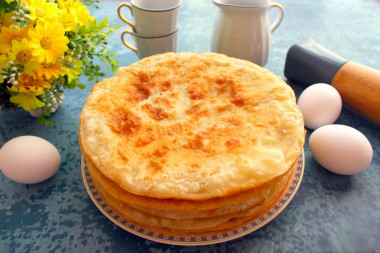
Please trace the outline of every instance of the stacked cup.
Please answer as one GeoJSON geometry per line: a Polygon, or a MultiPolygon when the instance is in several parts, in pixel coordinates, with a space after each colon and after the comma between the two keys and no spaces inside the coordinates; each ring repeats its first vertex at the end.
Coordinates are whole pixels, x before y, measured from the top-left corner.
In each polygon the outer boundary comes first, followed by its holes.
{"type": "Polygon", "coordinates": [[[179,28],[178,24],[179,10],[182,0],[131,0],[131,3],[121,3],[117,10],[120,19],[132,27],[132,31],[128,29],[122,32],[121,37],[122,41],[126,47],[136,52],[140,59],[153,55],[166,52],[176,52],[177,48],[177,36],[179,28]],[[127,7],[134,18],[134,22],[132,22],[123,16],[121,12],[123,7],[127,7]],[[134,47],[125,39],[125,35],[131,35],[135,43],[134,47]]]}

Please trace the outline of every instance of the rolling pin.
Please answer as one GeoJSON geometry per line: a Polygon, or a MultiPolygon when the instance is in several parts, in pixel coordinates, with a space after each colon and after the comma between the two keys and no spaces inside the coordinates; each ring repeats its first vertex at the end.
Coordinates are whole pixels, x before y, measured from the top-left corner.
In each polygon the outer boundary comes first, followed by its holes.
{"type": "Polygon", "coordinates": [[[355,62],[346,60],[340,56],[328,50],[309,38],[292,46],[287,53],[285,65],[284,74],[288,79],[308,85],[319,83],[325,83],[330,84],[337,89],[341,96],[343,103],[355,110],[369,119],[380,125],[380,71],[355,62]]]}

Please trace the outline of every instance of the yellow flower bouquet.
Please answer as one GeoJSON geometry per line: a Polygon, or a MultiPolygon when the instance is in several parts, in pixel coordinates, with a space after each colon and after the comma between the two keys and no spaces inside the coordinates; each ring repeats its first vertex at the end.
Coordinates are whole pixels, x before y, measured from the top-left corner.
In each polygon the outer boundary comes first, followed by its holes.
{"type": "Polygon", "coordinates": [[[96,7],[94,2],[99,0],[86,0],[82,2],[75,0],[0,0],[0,109],[21,107],[27,111],[38,109],[41,111],[38,120],[41,124],[52,125],[46,118],[61,104],[64,98],[63,91],[78,88],[85,88],[84,84],[80,83],[78,77],[83,74],[88,77],[88,80],[98,82],[100,77],[105,75],[99,66],[93,59],[97,58],[104,64],[108,64],[114,73],[117,68],[118,61],[113,60],[114,55],[106,49],[107,39],[112,31],[116,29],[109,25],[107,18],[99,23],[90,13],[87,7],[96,7]]]}

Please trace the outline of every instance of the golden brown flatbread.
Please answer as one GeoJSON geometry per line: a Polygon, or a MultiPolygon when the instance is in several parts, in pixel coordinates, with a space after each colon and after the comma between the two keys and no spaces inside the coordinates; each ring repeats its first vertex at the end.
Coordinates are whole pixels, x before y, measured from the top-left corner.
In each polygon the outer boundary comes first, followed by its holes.
{"type": "Polygon", "coordinates": [[[120,216],[129,221],[149,230],[165,234],[181,236],[185,236],[190,234],[197,233],[214,232],[240,225],[244,222],[251,220],[267,211],[270,206],[276,201],[281,194],[287,182],[287,174],[280,178],[282,178],[281,182],[277,184],[269,191],[267,195],[258,202],[246,209],[242,210],[236,210],[235,212],[222,215],[207,217],[208,210],[198,212],[200,213],[204,212],[205,215],[203,215],[199,218],[195,218],[189,217],[180,219],[172,217],[168,218],[168,217],[157,216],[158,213],[152,214],[134,208],[127,203],[114,198],[103,188],[95,181],[93,181],[97,191],[111,209],[115,211],[120,216]]]}
{"type": "Polygon", "coordinates": [[[124,190],[101,174],[92,163],[88,158],[86,164],[88,170],[96,184],[103,189],[111,196],[116,199],[126,203],[133,208],[151,215],[175,219],[192,218],[201,218],[219,216],[247,209],[271,198],[270,196],[274,191],[279,194],[278,190],[286,184],[291,172],[291,170],[275,179],[253,190],[243,192],[230,196],[222,198],[214,198],[207,200],[198,201],[171,199],[159,199],[132,194],[124,190]]]}
{"type": "Polygon", "coordinates": [[[114,77],[106,79],[94,86],[83,108],[80,119],[79,140],[82,151],[102,174],[127,192],[137,195],[160,199],[201,200],[226,197],[256,188],[287,172],[298,157],[301,152],[304,140],[304,132],[302,115],[296,104],[293,91],[281,78],[255,64],[214,53],[168,53],[145,58],[130,66],[120,69],[114,77]]]}
{"type": "Polygon", "coordinates": [[[145,58],[127,67],[120,68],[116,75],[95,85],[86,101],[80,117],[79,144],[96,189],[110,208],[128,221],[155,232],[175,235],[204,234],[227,230],[245,223],[262,214],[276,202],[288,185],[304,143],[304,125],[302,115],[296,103],[294,92],[282,79],[269,71],[252,63],[215,53],[166,53],[145,58]]]}

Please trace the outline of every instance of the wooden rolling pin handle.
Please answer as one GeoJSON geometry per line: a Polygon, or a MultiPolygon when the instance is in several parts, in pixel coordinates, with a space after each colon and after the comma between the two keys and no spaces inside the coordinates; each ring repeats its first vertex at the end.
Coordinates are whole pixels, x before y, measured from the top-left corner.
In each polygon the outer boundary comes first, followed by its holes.
{"type": "Polygon", "coordinates": [[[332,82],[332,86],[337,89],[341,96],[344,103],[373,121],[380,125],[380,71],[374,69],[351,61],[348,61],[342,65],[334,77],[332,82]]]}

